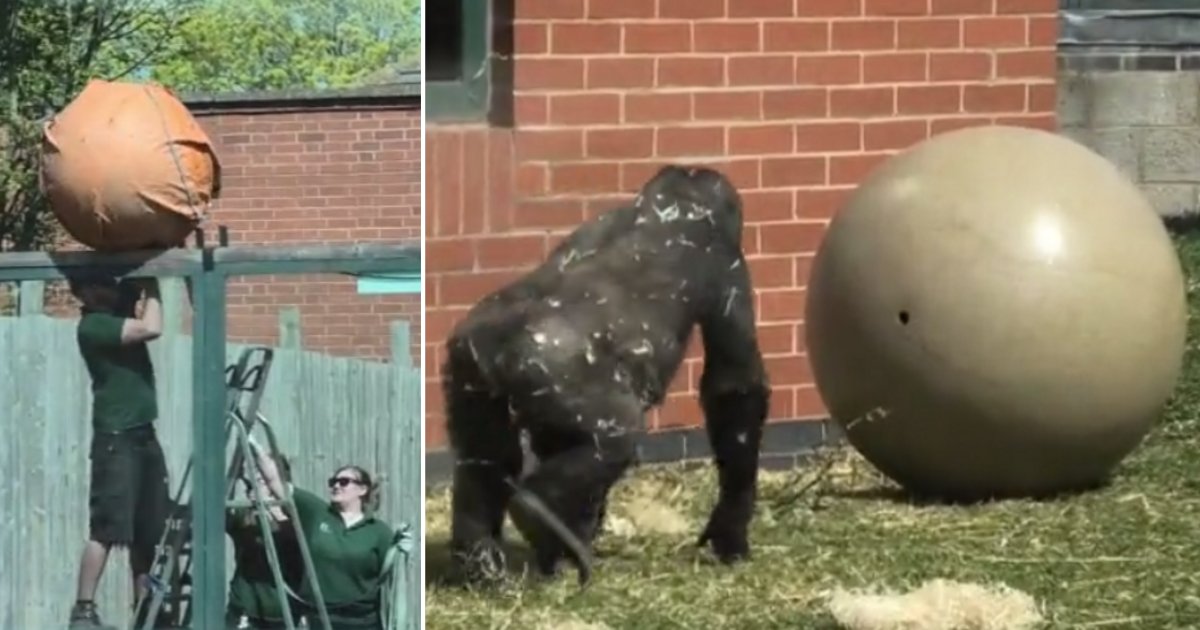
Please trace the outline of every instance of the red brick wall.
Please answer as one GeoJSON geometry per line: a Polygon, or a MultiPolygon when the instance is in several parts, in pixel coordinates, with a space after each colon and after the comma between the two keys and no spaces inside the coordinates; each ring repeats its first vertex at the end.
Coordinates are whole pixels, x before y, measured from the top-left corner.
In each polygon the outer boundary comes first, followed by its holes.
{"type": "MultiPolygon", "coordinates": [[[[414,241],[421,237],[420,158],[420,109],[415,106],[366,110],[196,114],[219,151],[223,167],[223,193],[213,210],[208,239],[216,239],[216,223],[229,226],[231,246],[266,243],[307,245],[380,241],[414,241]]],[[[276,343],[280,309],[289,305],[300,309],[302,340],[305,348],[334,354],[385,359],[390,356],[389,321],[404,319],[410,322],[413,362],[420,362],[420,295],[359,296],[354,278],[325,274],[298,276],[247,277],[230,282],[228,298],[229,341],[276,343]]]]}
{"type": "MultiPolygon", "coordinates": [[[[1056,0],[559,0],[555,2],[516,2],[515,130],[429,124],[426,131],[427,291],[427,447],[444,445],[444,408],[438,381],[445,335],[456,319],[480,296],[534,264],[569,227],[632,193],[662,162],[702,162],[725,169],[746,194],[748,222],[745,241],[756,286],[761,338],[775,389],[772,420],[821,417],[825,412],[812,380],[804,348],[803,307],[810,260],[836,207],[871,168],[888,155],[934,133],[970,125],[1005,123],[1054,128],[1056,0]]],[[[648,421],[654,429],[698,425],[702,416],[693,399],[700,368],[696,343],[689,368],[683,371],[665,408],[648,421]]]]}

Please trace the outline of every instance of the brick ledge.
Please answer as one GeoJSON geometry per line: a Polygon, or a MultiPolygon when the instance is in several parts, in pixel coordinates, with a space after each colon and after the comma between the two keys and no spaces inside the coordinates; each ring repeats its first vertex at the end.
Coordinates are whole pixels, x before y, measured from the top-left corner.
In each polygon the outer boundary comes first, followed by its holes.
{"type": "MultiPolygon", "coordinates": [[[[760,468],[770,470],[794,468],[814,449],[824,445],[841,442],[844,434],[839,426],[826,417],[770,421],[764,432],[762,454],[760,458],[760,468]]],[[[703,426],[642,434],[638,442],[638,453],[643,464],[655,464],[691,461],[705,461],[712,455],[703,426]]],[[[425,485],[427,489],[438,488],[448,484],[452,478],[453,464],[451,453],[445,448],[425,452],[425,485]]]]}

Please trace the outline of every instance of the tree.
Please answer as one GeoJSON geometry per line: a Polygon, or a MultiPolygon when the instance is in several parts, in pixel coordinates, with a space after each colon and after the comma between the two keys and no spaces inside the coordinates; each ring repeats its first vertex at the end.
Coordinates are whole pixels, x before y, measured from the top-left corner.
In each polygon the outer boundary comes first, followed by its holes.
{"type": "Polygon", "coordinates": [[[67,104],[92,77],[116,79],[145,64],[155,62],[155,56],[170,48],[171,36],[186,15],[186,2],[165,3],[146,0],[5,0],[0,3],[0,96],[0,251],[37,249],[55,242],[59,229],[37,185],[42,122],[67,104]],[[128,38],[161,43],[139,49],[115,49],[114,45],[128,38]]]}
{"type": "Polygon", "coordinates": [[[179,92],[221,93],[294,89],[328,90],[394,81],[398,70],[419,67],[420,33],[420,0],[207,0],[193,12],[172,39],[173,52],[144,67],[142,74],[179,92]]]}
{"type": "Polygon", "coordinates": [[[234,92],[287,89],[333,89],[392,82],[399,70],[418,67],[420,44],[420,0],[87,0],[0,0],[0,251],[38,249],[54,243],[61,233],[37,185],[42,122],[65,106],[91,78],[153,80],[179,92],[234,92]]]}

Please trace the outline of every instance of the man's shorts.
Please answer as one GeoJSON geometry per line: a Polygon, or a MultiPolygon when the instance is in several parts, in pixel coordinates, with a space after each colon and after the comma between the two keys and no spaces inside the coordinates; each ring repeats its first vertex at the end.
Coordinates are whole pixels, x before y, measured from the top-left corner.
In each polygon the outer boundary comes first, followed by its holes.
{"type": "Polygon", "coordinates": [[[165,459],[153,425],[146,425],[118,433],[94,433],[91,448],[90,528],[91,539],[102,544],[130,547],[132,551],[149,555],[160,541],[170,509],[170,500],[165,459]]]}

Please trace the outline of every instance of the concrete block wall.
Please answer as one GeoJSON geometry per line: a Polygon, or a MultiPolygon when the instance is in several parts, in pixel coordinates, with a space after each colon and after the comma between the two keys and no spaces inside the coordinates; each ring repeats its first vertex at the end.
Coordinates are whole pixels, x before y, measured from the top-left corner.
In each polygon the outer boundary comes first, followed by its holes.
{"type": "Polygon", "coordinates": [[[1090,0],[1086,2],[1065,2],[1060,17],[1058,110],[1060,131],[1106,156],[1143,189],[1158,212],[1167,218],[1195,215],[1200,207],[1200,15],[1186,3],[1172,0],[1090,0]]]}
{"type": "Polygon", "coordinates": [[[1164,216],[1175,217],[1200,213],[1200,71],[1151,71],[1077,72],[1067,71],[1060,78],[1058,107],[1061,132],[1085,144],[1111,160],[1145,192],[1158,212],[1164,216]]]}

